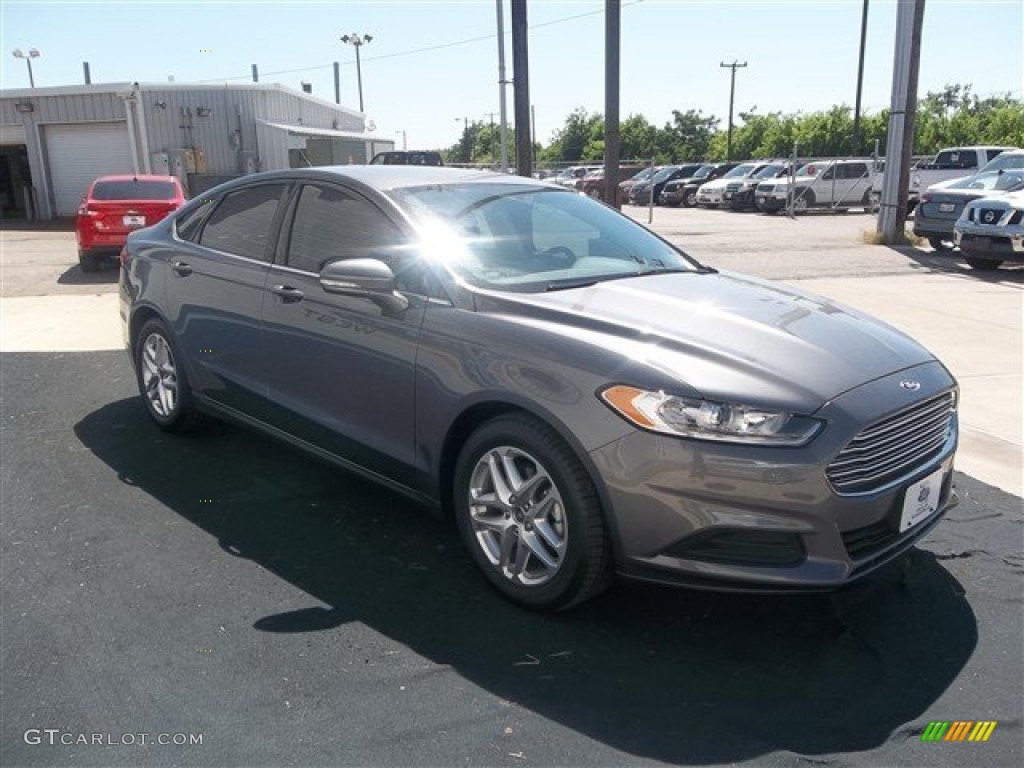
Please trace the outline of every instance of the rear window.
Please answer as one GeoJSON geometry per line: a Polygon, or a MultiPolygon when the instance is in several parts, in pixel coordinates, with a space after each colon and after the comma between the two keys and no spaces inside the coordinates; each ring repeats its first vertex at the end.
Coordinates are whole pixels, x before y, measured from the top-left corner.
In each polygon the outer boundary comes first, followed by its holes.
{"type": "Polygon", "coordinates": [[[171,200],[177,197],[177,187],[172,181],[152,180],[137,180],[100,181],[95,184],[92,193],[92,199],[99,200],[171,200]]]}

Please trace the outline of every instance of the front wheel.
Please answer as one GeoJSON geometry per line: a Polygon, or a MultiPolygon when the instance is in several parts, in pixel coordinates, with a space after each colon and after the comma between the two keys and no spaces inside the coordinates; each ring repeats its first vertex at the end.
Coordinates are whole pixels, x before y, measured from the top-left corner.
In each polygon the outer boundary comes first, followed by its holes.
{"type": "Polygon", "coordinates": [[[687,208],[692,208],[697,206],[697,195],[696,191],[689,191],[684,194],[682,201],[682,205],[687,208]]]}
{"type": "Polygon", "coordinates": [[[950,239],[939,236],[928,236],[928,242],[935,251],[945,251],[952,250],[953,246],[953,242],[950,239]]]}
{"type": "Polygon", "coordinates": [[[461,452],[455,474],[454,496],[457,525],[472,558],[493,586],[516,603],[531,609],[550,610],[565,609],[596,595],[608,585],[612,573],[611,550],[596,491],[575,453],[551,428],[527,415],[513,414],[492,419],[471,435],[461,452]]]}
{"type": "Polygon", "coordinates": [[[972,269],[983,271],[991,271],[999,268],[1004,261],[1000,259],[979,258],[975,256],[965,255],[965,261],[972,269]]]}

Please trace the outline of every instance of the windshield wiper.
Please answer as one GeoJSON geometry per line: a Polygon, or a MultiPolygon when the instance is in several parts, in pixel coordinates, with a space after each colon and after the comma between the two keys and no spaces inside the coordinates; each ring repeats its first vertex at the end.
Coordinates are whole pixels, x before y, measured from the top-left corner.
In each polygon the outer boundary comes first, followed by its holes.
{"type": "Polygon", "coordinates": [[[659,267],[647,270],[609,275],[596,276],[588,278],[582,278],[575,280],[569,279],[550,283],[545,286],[544,291],[546,292],[587,287],[603,282],[653,275],[672,274],[705,274],[718,273],[715,269],[701,265],[696,268],[659,267]]]}

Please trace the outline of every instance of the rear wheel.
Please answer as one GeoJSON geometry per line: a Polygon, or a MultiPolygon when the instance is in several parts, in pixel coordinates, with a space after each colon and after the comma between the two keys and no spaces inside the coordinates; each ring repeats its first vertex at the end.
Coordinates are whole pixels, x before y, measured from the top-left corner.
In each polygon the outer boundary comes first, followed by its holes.
{"type": "Polygon", "coordinates": [[[596,491],[575,453],[551,428],[527,415],[515,414],[492,419],[472,434],[461,451],[455,475],[455,511],[459,531],[475,563],[494,587],[515,602],[532,609],[555,610],[567,608],[594,596],[606,587],[612,574],[611,550],[596,491]]]}
{"type": "Polygon", "coordinates": [[[101,260],[99,255],[90,251],[79,249],[78,254],[78,260],[82,272],[89,273],[94,273],[100,271],[100,264],[101,260]]]}
{"type": "Polygon", "coordinates": [[[135,364],[138,386],[150,417],[163,430],[171,432],[184,432],[193,430],[201,424],[203,417],[194,407],[191,390],[172,336],[162,321],[154,318],[145,323],[138,334],[135,352],[135,364]]]}
{"type": "Polygon", "coordinates": [[[937,251],[947,251],[953,249],[953,244],[952,240],[938,236],[928,236],[928,241],[932,248],[937,251]]]}

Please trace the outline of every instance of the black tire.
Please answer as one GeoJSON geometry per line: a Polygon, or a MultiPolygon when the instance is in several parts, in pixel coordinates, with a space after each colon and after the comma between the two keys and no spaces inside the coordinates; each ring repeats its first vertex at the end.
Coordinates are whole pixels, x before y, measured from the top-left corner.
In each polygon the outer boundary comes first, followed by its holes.
{"type": "Polygon", "coordinates": [[[144,323],[137,336],[134,353],[137,384],[148,414],[161,430],[178,433],[192,431],[199,427],[204,420],[203,415],[195,409],[190,386],[182,364],[183,360],[173,336],[161,320],[154,318],[144,323]],[[167,390],[174,389],[173,403],[169,403],[157,394],[157,389],[162,383],[167,390]],[[162,351],[166,351],[167,363],[162,363],[162,351]],[[161,412],[160,408],[165,408],[167,412],[161,412]],[[159,380],[154,383],[153,375],[159,380]],[[154,346],[148,346],[152,340],[154,346]],[[149,353],[156,351],[155,355],[149,353]]]}
{"type": "Polygon", "coordinates": [[[975,256],[965,254],[964,258],[967,264],[973,269],[983,271],[990,271],[998,269],[1004,261],[1000,259],[988,258],[982,258],[975,256]]]}
{"type": "Polygon", "coordinates": [[[566,609],[596,595],[610,583],[612,575],[611,548],[597,494],[591,481],[575,453],[549,426],[525,414],[508,414],[484,423],[468,438],[459,455],[454,478],[454,511],[459,532],[472,558],[491,584],[509,599],[526,608],[549,611],[566,609]],[[493,452],[500,452],[503,458],[514,465],[521,484],[510,497],[511,504],[501,504],[487,457],[493,452]],[[493,498],[491,504],[477,504],[471,511],[470,494],[473,487],[493,498]],[[500,564],[503,555],[516,560],[511,574],[500,564]],[[543,518],[531,518],[531,514],[549,502],[543,518]],[[548,537],[561,538],[561,552],[551,545],[548,537]],[[552,562],[548,564],[534,553],[539,547],[552,562]],[[532,526],[539,519],[549,533],[540,535],[541,525],[532,526]],[[516,499],[517,489],[531,497],[516,499]],[[543,477],[530,488],[529,478],[543,477]],[[528,535],[534,540],[531,546],[522,543],[528,535]]]}
{"type": "Polygon", "coordinates": [[[808,189],[799,190],[794,193],[793,208],[794,213],[804,213],[815,204],[815,197],[812,191],[808,189]]]}
{"type": "Polygon", "coordinates": [[[936,251],[947,251],[952,250],[953,246],[952,240],[941,236],[930,236],[927,238],[931,247],[936,251]]]}
{"type": "Polygon", "coordinates": [[[775,215],[779,212],[777,208],[761,208],[761,212],[767,215],[775,215]]]}
{"type": "Polygon", "coordinates": [[[79,249],[78,254],[78,260],[82,273],[94,273],[100,271],[101,258],[96,254],[85,250],[79,249]]]}
{"type": "Polygon", "coordinates": [[[689,208],[693,208],[697,206],[697,194],[696,190],[685,192],[682,201],[683,207],[689,208]]]}

